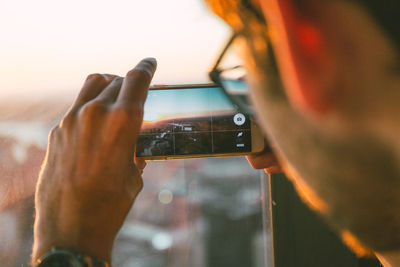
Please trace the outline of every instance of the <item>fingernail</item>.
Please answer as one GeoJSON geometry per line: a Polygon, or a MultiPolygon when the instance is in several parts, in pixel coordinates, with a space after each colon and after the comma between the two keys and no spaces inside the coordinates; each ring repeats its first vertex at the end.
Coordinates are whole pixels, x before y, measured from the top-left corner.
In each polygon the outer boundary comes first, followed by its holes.
{"type": "Polygon", "coordinates": [[[151,61],[156,62],[157,62],[156,58],[152,57],[148,57],[143,60],[151,61]]]}
{"type": "Polygon", "coordinates": [[[145,61],[152,63],[155,67],[157,66],[157,62],[156,58],[152,57],[149,57],[144,59],[142,60],[145,61]]]}

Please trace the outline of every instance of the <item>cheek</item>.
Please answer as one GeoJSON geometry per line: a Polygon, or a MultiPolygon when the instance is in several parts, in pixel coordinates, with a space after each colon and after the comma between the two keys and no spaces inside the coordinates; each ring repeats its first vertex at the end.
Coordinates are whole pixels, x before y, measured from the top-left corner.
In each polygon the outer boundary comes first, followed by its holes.
{"type": "Polygon", "coordinates": [[[279,87],[276,82],[271,82],[265,73],[270,73],[266,70],[258,69],[254,68],[249,70],[249,74],[250,98],[255,111],[258,124],[260,125],[263,131],[264,135],[268,135],[272,142],[278,130],[282,125],[276,125],[282,118],[283,114],[282,109],[287,101],[284,95],[283,89],[279,87]]]}
{"type": "MultiPolygon", "coordinates": [[[[281,151],[282,147],[278,145],[282,142],[281,138],[285,135],[282,134],[282,126],[285,123],[279,123],[280,120],[284,120],[284,117],[279,118],[284,112],[278,105],[274,106],[273,101],[269,101],[271,96],[268,98],[267,88],[259,85],[262,84],[262,80],[258,80],[254,77],[250,83],[252,89],[251,92],[251,98],[257,114],[258,122],[263,130],[268,139],[276,149],[275,150],[279,159],[280,164],[288,177],[292,179],[300,196],[310,207],[323,213],[328,213],[328,206],[300,177],[295,170],[295,169],[284,156],[286,151],[281,151]]],[[[286,128],[284,132],[289,132],[290,130],[286,128]]],[[[285,119],[289,121],[289,118],[285,119]]]]}
{"type": "Polygon", "coordinates": [[[256,81],[258,80],[251,79],[250,84],[251,89],[250,92],[250,98],[256,114],[257,122],[261,127],[263,131],[264,135],[269,132],[268,129],[268,119],[267,114],[269,114],[268,105],[267,100],[266,102],[267,97],[264,91],[262,86],[258,86],[259,82],[256,81]]]}

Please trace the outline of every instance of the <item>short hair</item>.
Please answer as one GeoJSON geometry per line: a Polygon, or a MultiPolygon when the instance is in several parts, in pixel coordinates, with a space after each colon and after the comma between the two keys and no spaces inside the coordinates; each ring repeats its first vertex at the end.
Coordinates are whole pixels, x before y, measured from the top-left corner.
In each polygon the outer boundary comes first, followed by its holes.
{"type": "Polygon", "coordinates": [[[400,0],[352,0],[360,5],[365,7],[368,12],[375,18],[378,23],[392,40],[395,44],[399,52],[400,48],[400,14],[399,16],[400,8],[400,0]]]}
{"type": "MultiPolygon", "coordinates": [[[[356,3],[365,9],[376,21],[389,38],[392,40],[396,47],[398,52],[400,53],[400,0],[337,0],[340,1],[344,1],[356,3]]],[[[237,22],[237,17],[235,17],[235,11],[243,11],[243,7],[249,6],[250,0],[238,0],[234,1],[228,0],[205,0],[215,13],[227,21],[231,26],[237,22]]],[[[300,8],[306,9],[307,4],[310,4],[308,0],[293,0],[300,8]]],[[[329,2],[334,0],[325,0],[329,2]]]]}

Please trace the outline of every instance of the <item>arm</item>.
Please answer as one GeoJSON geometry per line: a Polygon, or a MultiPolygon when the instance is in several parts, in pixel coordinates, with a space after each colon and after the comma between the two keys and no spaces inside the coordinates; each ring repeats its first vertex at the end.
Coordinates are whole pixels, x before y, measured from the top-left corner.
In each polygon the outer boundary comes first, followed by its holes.
{"type": "Polygon", "coordinates": [[[39,179],[35,198],[36,216],[34,227],[34,241],[32,259],[33,263],[55,246],[93,256],[110,262],[112,248],[115,237],[142,186],[141,170],[145,162],[135,158],[134,152],[143,117],[143,108],[148,88],[156,67],[156,62],[153,58],[142,61],[123,78],[111,75],[95,74],[88,76],[78,97],[59,125],[50,132],[47,153],[39,179]]]}

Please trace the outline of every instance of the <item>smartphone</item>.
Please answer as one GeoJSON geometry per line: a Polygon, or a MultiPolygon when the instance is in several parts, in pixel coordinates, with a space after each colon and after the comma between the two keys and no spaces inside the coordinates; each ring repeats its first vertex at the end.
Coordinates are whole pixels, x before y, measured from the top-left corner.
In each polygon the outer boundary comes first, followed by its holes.
{"type": "Polygon", "coordinates": [[[247,115],[237,112],[222,89],[214,84],[193,84],[189,85],[177,85],[155,86],[150,87],[144,107],[144,117],[136,148],[136,156],[145,158],[149,160],[159,160],[201,157],[214,157],[244,155],[262,151],[264,147],[264,138],[257,124],[247,115]]]}

